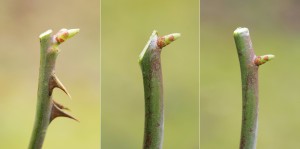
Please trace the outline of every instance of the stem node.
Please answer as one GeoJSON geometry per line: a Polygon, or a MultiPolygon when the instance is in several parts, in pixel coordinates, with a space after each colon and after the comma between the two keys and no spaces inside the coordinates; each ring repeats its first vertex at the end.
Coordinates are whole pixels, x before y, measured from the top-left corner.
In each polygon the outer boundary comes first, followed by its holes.
{"type": "Polygon", "coordinates": [[[254,63],[258,66],[259,66],[275,58],[275,56],[273,55],[264,55],[262,56],[257,56],[254,61],[254,63]]]}
{"type": "Polygon", "coordinates": [[[275,57],[272,55],[256,56],[253,49],[249,31],[247,28],[237,28],[234,32],[234,38],[236,46],[240,64],[241,75],[242,85],[242,102],[243,106],[242,113],[242,126],[241,130],[240,149],[255,149],[256,147],[257,132],[258,122],[258,103],[259,99],[258,92],[258,66],[265,63],[275,57]]]}
{"type": "Polygon", "coordinates": [[[145,110],[145,121],[144,134],[144,138],[143,149],[161,149],[163,140],[164,113],[163,102],[163,85],[161,65],[161,61],[160,57],[161,53],[161,48],[162,48],[169,44],[181,36],[177,33],[168,35],[162,37],[158,37],[156,31],[153,32],[150,38],[139,57],[139,62],[142,70],[144,86],[145,110]]]}
{"type": "Polygon", "coordinates": [[[76,119],[62,111],[62,109],[67,109],[67,108],[53,101],[52,96],[53,89],[56,87],[62,89],[70,98],[70,96],[66,89],[63,85],[55,75],[55,65],[57,57],[59,53],[58,45],[64,41],[72,37],[79,32],[79,29],[73,29],[69,30],[63,29],[56,34],[52,36],[52,30],[49,30],[43,33],[39,36],[40,40],[40,60],[39,77],[38,86],[37,101],[35,121],[33,129],[29,146],[29,149],[41,149],[46,135],[47,129],[50,123],[54,118],[59,117],[65,117],[70,118],[76,120],[76,119]]]}

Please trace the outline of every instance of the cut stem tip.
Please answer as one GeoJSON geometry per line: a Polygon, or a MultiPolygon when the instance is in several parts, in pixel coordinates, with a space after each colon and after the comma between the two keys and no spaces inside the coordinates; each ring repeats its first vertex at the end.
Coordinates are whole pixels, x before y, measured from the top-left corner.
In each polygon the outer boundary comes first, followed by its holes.
{"type": "Polygon", "coordinates": [[[40,39],[46,36],[51,34],[52,32],[52,30],[47,30],[47,31],[41,34],[40,35],[39,37],[40,39]]]}
{"type": "Polygon", "coordinates": [[[234,36],[244,36],[245,35],[249,36],[249,29],[247,28],[242,27],[238,27],[234,32],[234,36]]]}

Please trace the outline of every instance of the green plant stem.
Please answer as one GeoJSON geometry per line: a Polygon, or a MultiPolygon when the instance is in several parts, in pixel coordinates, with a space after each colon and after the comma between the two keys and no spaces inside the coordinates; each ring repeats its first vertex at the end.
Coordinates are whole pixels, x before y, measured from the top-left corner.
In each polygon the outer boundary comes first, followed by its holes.
{"type": "Polygon", "coordinates": [[[31,149],[37,149],[41,148],[46,134],[47,128],[50,122],[50,118],[52,106],[51,101],[49,94],[48,80],[50,80],[51,75],[54,70],[55,66],[55,62],[58,54],[48,47],[51,47],[51,32],[49,32],[43,36],[41,36],[40,41],[41,45],[40,56],[40,68],[39,73],[38,94],[37,107],[35,123],[29,147],[31,149]]]}
{"type": "Polygon", "coordinates": [[[38,149],[42,148],[43,143],[46,133],[48,127],[51,121],[56,117],[60,116],[71,117],[64,113],[58,108],[58,104],[54,103],[52,99],[52,92],[55,86],[62,89],[62,90],[66,91],[62,85],[58,80],[55,75],[55,64],[59,51],[58,46],[60,43],[53,38],[60,35],[51,36],[52,31],[48,29],[48,31],[40,35],[40,47],[41,45],[40,54],[40,62],[39,75],[38,88],[37,99],[36,114],[34,126],[29,146],[29,149],[38,149]]]}
{"type": "Polygon", "coordinates": [[[144,138],[143,149],[162,149],[163,135],[164,121],[163,92],[163,85],[161,65],[161,61],[160,57],[162,48],[176,39],[181,35],[179,34],[172,34],[162,37],[158,37],[156,31],[154,31],[145,47],[140,56],[139,61],[143,76],[144,87],[145,105],[145,121],[144,138]]]}
{"type": "Polygon", "coordinates": [[[247,28],[239,28],[234,31],[234,37],[237,50],[240,64],[241,75],[242,85],[242,101],[243,105],[242,116],[242,124],[240,144],[240,149],[256,149],[256,144],[258,120],[258,69],[260,65],[270,60],[275,57],[272,55],[261,56],[264,58],[262,60],[260,56],[256,56],[253,49],[249,31],[247,28]]]}

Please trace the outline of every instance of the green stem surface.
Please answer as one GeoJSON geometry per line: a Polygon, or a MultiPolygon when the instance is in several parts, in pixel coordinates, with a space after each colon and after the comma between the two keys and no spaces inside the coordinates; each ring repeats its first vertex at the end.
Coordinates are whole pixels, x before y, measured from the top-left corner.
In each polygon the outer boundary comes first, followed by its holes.
{"type": "MultiPolygon", "coordinates": [[[[258,71],[259,65],[264,63],[259,63],[261,58],[256,56],[253,49],[249,31],[247,28],[239,28],[234,31],[234,37],[238,55],[240,64],[241,75],[242,85],[242,124],[240,144],[240,149],[255,149],[256,147],[257,132],[258,122],[258,100],[259,102],[258,95],[258,71]]],[[[270,56],[264,60],[268,61],[275,57],[273,55],[268,55],[270,56]]]]}
{"type": "Polygon", "coordinates": [[[145,121],[144,138],[143,149],[161,149],[163,142],[164,117],[163,92],[163,83],[162,76],[161,61],[160,57],[162,48],[176,39],[181,35],[179,34],[173,34],[166,36],[162,37],[158,37],[156,31],[154,31],[145,47],[140,56],[139,61],[143,76],[144,87],[145,105],[145,121]]]}
{"type": "Polygon", "coordinates": [[[60,116],[67,117],[74,119],[74,118],[60,110],[66,108],[53,101],[52,96],[53,89],[56,87],[62,89],[65,93],[69,95],[64,87],[58,79],[55,74],[55,63],[60,50],[58,49],[58,45],[63,42],[67,39],[73,36],[78,33],[79,29],[73,29],[69,30],[63,29],[55,35],[51,36],[52,31],[50,29],[44,33],[40,35],[40,64],[39,73],[38,88],[37,99],[36,114],[34,126],[29,146],[28,149],[41,149],[43,144],[47,129],[51,121],[55,118],[60,116]]]}
{"type": "Polygon", "coordinates": [[[58,53],[57,49],[53,48],[52,43],[52,41],[51,30],[40,36],[40,42],[41,46],[40,55],[40,63],[39,74],[37,102],[36,113],[34,128],[32,133],[32,137],[30,142],[29,149],[38,149],[42,148],[43,143],[49,123],[50,123],[51,110],[53,105],[51,101],[51,96],[49,96],[49,81],[51,76],[54,71],[55,67],[55,63],[58,53]]]}

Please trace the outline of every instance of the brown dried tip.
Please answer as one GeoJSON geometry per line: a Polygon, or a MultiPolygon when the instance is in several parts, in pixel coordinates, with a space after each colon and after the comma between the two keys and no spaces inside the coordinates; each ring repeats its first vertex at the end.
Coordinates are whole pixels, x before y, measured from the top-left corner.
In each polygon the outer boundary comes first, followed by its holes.
{"type": "Polygon", "coordinates": [[[54,88],[56,88],[56,87],[60,89],[66,93],[69,97],[71,100],[71,97],[67,90],[64,86],[60,81],[56,75],[54,74],[52,74],[49,81],[49,96],[51,96],[54,88]]]}
{"type": "Polygon", "coordinates": [[[56,102],[56,105],[53,101],[52,108],[50,117],[50,121],[49,123],[53,122],[51,121],[58,117],[64,117],[72,119],[79,122],[77,119],[71,116],[63,111],[62,110],[59,106],[58,107],[56,102]]]}

